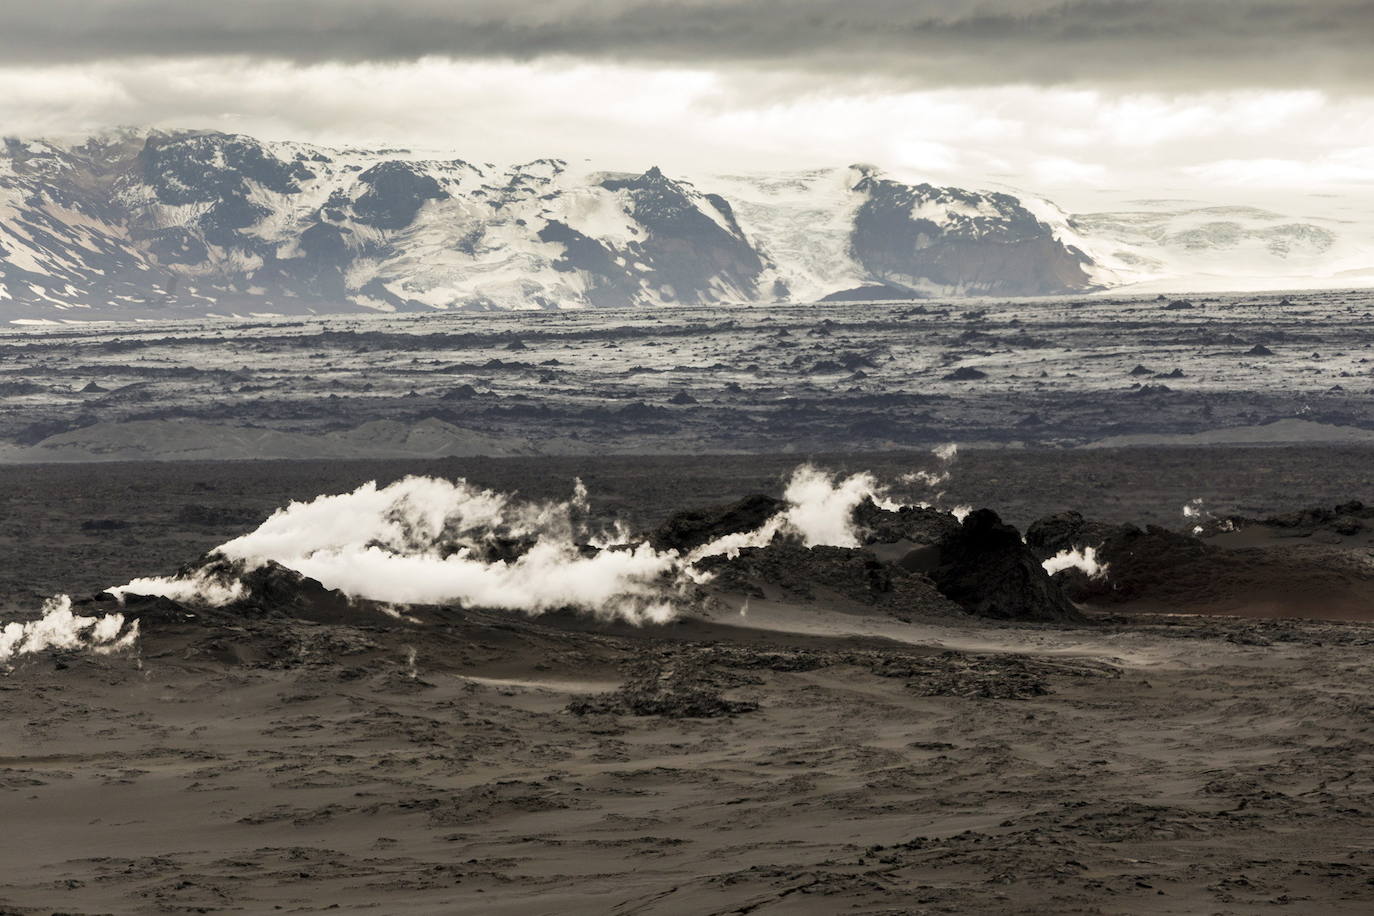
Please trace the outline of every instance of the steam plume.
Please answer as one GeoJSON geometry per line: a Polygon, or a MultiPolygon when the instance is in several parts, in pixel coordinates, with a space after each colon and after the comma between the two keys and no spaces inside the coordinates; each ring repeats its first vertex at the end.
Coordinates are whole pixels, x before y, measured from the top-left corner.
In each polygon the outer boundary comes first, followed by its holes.
{"type": "MultiPolygon", "coordinates": [[[[411,476],[382,488],[370,482],[351,492],[289,504],[253,531],[219,546],[211,555],[251,570],[273,561],[354,597],[398,605],[449,603],[538,614],[565,608],[636,623],[668,621],[685,589],[710,578],[693,567],[700,558],[766,545],[780,534],[796,537],[807,546],[859,546],[852,513],[866,497],[887,508],[898,508],[871,473],[840,477],[806,464],[795,470],[784,492],[786,507],[755,530],[723,537],[684,556],[675,551],[658,551],[646,542],[632,543],[625,530],[591,531],[587,524],[587,494],[579,481],[568,502],[536,502],[476,487],[466,482],[411,476]]],[[[109,591],[122,599],[129,594],[161,595],[177,600],[223,606],[243,596],[242,582],[224,580],[222,571],[208,566],[187,575],[138,579],[109,591]]]]}
{"type": "Polygon", "coordinates": [[[1106,578],[1110,565],[1101,563],[1098,559],[1096,547],[1087,547],[1080,549],[1065,549],[1042,563],[1043,567],[1050,576],[1064,570],[1076,568],[1085,573],[1089,578],[1096,579],[1106,578]]]}
{"type": "Polygon", "coordinates": [[[136,619],[125,628],[125,616],[119,613],[88,617],[73,614],[71,599],[65,594],[44,601],[42,618],[26,623],[12,622],[0,628],[0,663],[7,663],[17,656],[36,653],[52,648],[63,649],[86,649],[101,655],[131,647],[138,639],[139,625],[136,619]]]}

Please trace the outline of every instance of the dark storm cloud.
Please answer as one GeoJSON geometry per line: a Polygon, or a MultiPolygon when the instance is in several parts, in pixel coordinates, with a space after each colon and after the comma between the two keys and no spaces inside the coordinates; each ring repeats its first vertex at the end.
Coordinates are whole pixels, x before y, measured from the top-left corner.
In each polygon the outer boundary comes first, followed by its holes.
{"type": "Polygon", "coordinates": [[[405,60],[427,55],[530,58],[552,55],[686,65],[776,66],[827,73],[864,73],[937,84],[1103,82],[1187,86],[1306,86],[1366,88],[1374,82],[1374,1],[1354,0],[1011,0],[1002,3],[971,0],[649,0],[457,0],[0,0],[0,59],[12,64],[64,63],[134,56],[244,55],[301,62],[405,60]]]}

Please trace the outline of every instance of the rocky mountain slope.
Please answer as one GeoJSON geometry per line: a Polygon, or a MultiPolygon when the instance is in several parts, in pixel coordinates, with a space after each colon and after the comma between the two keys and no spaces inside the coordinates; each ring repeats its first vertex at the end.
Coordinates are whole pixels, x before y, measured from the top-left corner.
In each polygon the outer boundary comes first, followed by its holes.
{"type": "Polygon", "coordinates": [[[1073,292],[1093,287],[1092,260],[1014,196],[900,183],[864,166],[780,176],[686,180],[651,167],[639,174],[593,173],[551,158],[504,169],[454,158],[427,159],[405,150],[332,150],[212,132],[122,132],[71,145],[7,139],[0,150],[0,309],[11,317],[151,317],[180,314],[596,306],[814,300],[838,294],[861,298],[975,294],[1034,295],[1073,292]]]}
{"type": "Polygon", "coordinates": [[[465,309],[501,309],[1074,294],[1103,287],[1189,279],[1193,288],[1264,288],[1264,277],[1282,277],[1287,288],[1314,276],[1356,286],[1374,258],[1358,227],[1247,208],[1210,208],[1183,202],[1142,202],[1140,210],[1071,216],[1037,197],[904,182],[864,165],[790,173],[685,177],[651,167],[639,174],[602,173],[552,158],[506,167],[396,149],[330,149],[221,133],[122,131],[71,142],[0,140],[0,319],[14,321],[465,309]]]}

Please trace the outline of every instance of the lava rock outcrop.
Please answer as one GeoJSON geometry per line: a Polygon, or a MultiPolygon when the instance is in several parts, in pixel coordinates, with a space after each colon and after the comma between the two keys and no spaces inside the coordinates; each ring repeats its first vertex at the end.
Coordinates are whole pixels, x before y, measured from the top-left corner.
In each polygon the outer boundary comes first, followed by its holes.
{"type": "Polygon", "coordinates": [[[1078,621],[1083,618],[1060,588],[1045,571],[1035,554],[1022,542],[1018,530],[1002,522],[999,516],[989,508],[969,513],[958,530],[939,542],[935,564],[929,575],[940,592],[973,614],[1002,619],[1041,621],[1078,621]]]}
{"type": "Polygon", "coordinates": [[[656,550],[674,549],[686,553],[725,536],[757,530],[786,507],[785,502],[769,496],[756,494],[727,505],[681,511],[671,516],[650,535],[649,542],[656,550]]]}

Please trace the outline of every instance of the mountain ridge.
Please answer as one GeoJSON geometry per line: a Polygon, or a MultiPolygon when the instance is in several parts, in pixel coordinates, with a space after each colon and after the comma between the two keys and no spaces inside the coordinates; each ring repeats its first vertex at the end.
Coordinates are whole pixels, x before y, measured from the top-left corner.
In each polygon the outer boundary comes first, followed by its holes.
{"type": "MultiPolygon", "coordinates": [[[[575,170],[562,159],[541,159],[505,168],[396,150],[340,150],[211,131],[127,131],[70,144],[4,139],[0,157],[0,308],[45,307],[55,312],[204,314],[224,311],[307,312],[333,308],[388,311],[801,301],[873,282],[913,295],[1034,295],[1091,289],[1090,257],[1056,239],[1053,230],[1011,195],[902,184],[866,166],[789,175],[813,211],[832,211],[831,264],[814,274],[796,266],[786,240],[774,240],[756,199],[741,217],[729,189],[666,174],[656,166],[632,174],[575,170]],[[1011,268],[1027,245],[1051,268],[1035,271],[1011,268]]],[[[805,250],[814,235],[805,207],[789,217],[785,203],[774,207],[805,250]]]]}
{"type": "MultiPolygon", "coordinates": [[[[397,148],[331,148],[215,131],[123,130],[65,142],[0,139],[0,318],[61,320],[382,311],[476,310],[791,302],[843,299],[1074,295],[1175,271],[1188,261],[1222,265],[1232,250],[1305,270],[1339,245],[1332,229],[1251,208],[1203,208],[1175,213],[1068,214],[1035,196],[901,181],[868,164],[765,175],[679,176],[652,165],[641,172],[602,172],[550,157],[507,167],[397,148]]],[[[1359,259],[1338,266],[1361,270],[1359,259]]]]}

